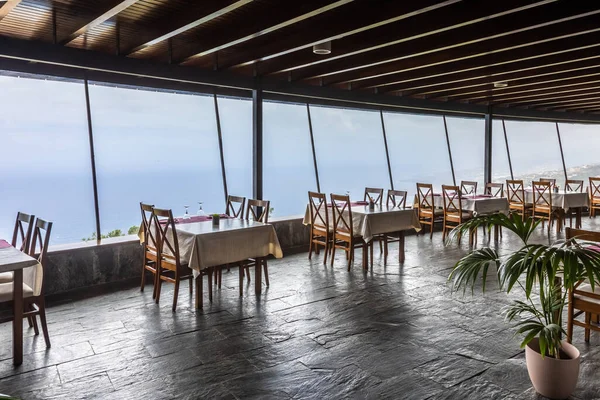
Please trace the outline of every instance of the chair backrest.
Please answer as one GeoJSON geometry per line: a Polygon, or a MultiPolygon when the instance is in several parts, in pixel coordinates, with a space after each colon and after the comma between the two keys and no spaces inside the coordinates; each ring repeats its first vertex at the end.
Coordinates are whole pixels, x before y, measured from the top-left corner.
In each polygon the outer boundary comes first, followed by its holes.
{"type": "Polygon", "coordinates": [[[11,245],[14,247],[25,253],[29,254],[29,248],[30,248],[35,216],[23,213],[22,212],[18,212],[16,219],[11,245]]]}
{"type": "Polygon", "coordinates": [[[524,184],[523,180],[507,180],[506,182],[507,196],[509,203],[515,205],[519,205],[523,206],[525,203],[525,199],[524,184]]]}
{"type": "Polygon", "coordinates": [[[152,212],[155,205],[146,204],[140,201],[140,207],[142,222],[142,227],[144,234],[144,245],[149,245],[154,248],[156,247],[155,234],[154,229],[151,229],[151,226],[155,228],[152,217],[152,212]]]}
{"type": "Polygon", "coordinates": [[[567,179],[565,182],[565,190],[567,191],[574,192],[578,192],[582,193],[583,191],[584,185],[584,181],[582,180],[575,180],[567,179]]]}
{"type": "MultiPolygon", "coordinates": [[[[37,260],[41,265],[43,271],[46,267],[47,263],[47,254],[53,223],[39,218],[36,221],[29,253],[31,257],[35,257],[37,254],[37,260]]],[[[40,289],[43,294],[43,278],[42,280],[40,289]]]]}
{"type": "Polygon", "coordinates": [[[504,184],[500,183],[487,183],[486,185],[484,194],[499,198],[504,197],[504,184]]]}
{"type": "Polygon", "coordinates": [[[398,208],[402,209],[406,208],[407,191],[395,190],[388,190],[387,195],[386,206],[389,208],[398,208]]]}
{"type": "Polygon", "coordinates": [[[347,234],[353,237],[352,211],[351,210],[350,197],[346,195],[341,195],[331,194],[332,211],[333,219],[333,225],[334,235],[341,233],[347,234]]]}
{"type": "Polygon", "coordinates": [[[371,188],[367,187],[365,188],[364,197],[364,201],[368,201],[377,204],[381,207],[383,202],[383,197],[384,189],[382,188],[371,188]]]}
{"type": "Polygon", "coordinates": [[[540,182],[550,183],[552,188],[553,187],[556,186],[556,179],[552,178],[540,178],[539,181],[540,182]]]}
{"type": "Polygon", "coordinates": [[[546,212],[549,210],[552,211],[552,188],[553,186],[551,182],[534,181],[532,182],[533,196],[533,206],[534,214],[536,210],[540,210],[546,212]]]}
{"type": "Polygon", "coordinates": [[[419,212],[426,210],[430,211],[434,209],[433,185],[431,184],[417,183],[417,193],[419,212]]]}
{"type": "Polygon", "coordinates": [[[270,201],[258,200],[253,199],[249,199],[247,203],[246,214],[247,219],[264,223],[268,223],[269,212],[270,208],[270,201]]]}
{"type": "Polygon", "coordinates": [[[478,183],[475,181],[461,181],[460,191],[462,195],[476,195],[477,191],[477,187],[478,183]]]}
{"type": "Polygon", "coordinates": [[[589,180],[589,191],[591,198],[600,198],[600,177],[590,177],[589,180]]]}
{"type": "Polygon", "coordinates": [[[229,216],[235,218],[243,219],[244,215],[244,206],[246,202],[246,198],[244,197],[228,195],[227,200],[226,211],[225,213],[229,216]]]}
{"type": "Polygon", "coordinates": [[[579,239],[585,241],[596,242],[600,242],[600,232],[577,229],[574,229],[566,226],[565,231],[566,240],[570,240],[574,238],[579,239]]]}
{"type": "Polygon", "coordinates": [[[157,234],[156,240],[157,246],[157,250],[161,258],[176,264],[179,270],[180,262],[179,248],[175,222],[173,217],[172,210],[168,209],[163,209],[153,208],[152,215],[157,234]]]}
{"type": "Polygon", "coordinates": [[[322,193],[308,191],[308,195],[309,199],[310,215],[310,222],[312,227],[317,226],[326,228],[326,230],[329,230],[329,215],[326,198],[326,195],[322,193]]]}
{"type": "Polygon", "coordinates": [[[443,201],[444,213],[462,213],[461,194],[459,186],[446,185],[442,185],[442,191],[443,201]]]}

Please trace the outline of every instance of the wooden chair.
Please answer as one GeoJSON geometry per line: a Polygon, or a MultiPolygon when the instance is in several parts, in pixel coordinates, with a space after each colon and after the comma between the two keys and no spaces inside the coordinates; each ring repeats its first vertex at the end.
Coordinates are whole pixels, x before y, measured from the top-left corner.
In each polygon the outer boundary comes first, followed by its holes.
{"type": "Polygon", "coordinates": [[[348,261],[348,272],[353,262],[356,248],[363,248],[363,269],[367,270],[367,249],[369,245],[364,240],[360,235],[355,233],[353,229],[352,210],[351,211],[350,196],[331,194],[333,222],[332,252],[331,257],[331,265],[332,267],[335,259],[335,252],[337,248],[344,250],[348,261]]]}
{"type": "Polygon", "coordinates": [[[156,293],[155,300],[158,305],[160,298],[162,281],[170,282],[175,284],[172,309],[175,313],[177,304],[179,291],[179,285],[182,280],[188,280],[190,296],[193,292],[193,273],[186,263],[182,263],[180,258],[179,247],[175,223],[173,217],[172,210],[152,208],[152,216],[156,229],[157,235],[156,239],[158,255],[158,262],[156,272],[156,293]]]}
{"type": "MultiPolygon", "coordinates": [[[[268,223],[270,201],[249,199],[247,203],[246,214],[247,219],[264,223],[268,223]]],[[[242,266],[245,270],[245,274],[249,282],[251,281],[250,274],[250,267],[255,267],[257,263],[262,264],[266,285],[269,286],[269,281],[267,261],[265,257],[260,259],[248,259],[242,262],[242,266]]],[[[240,274],[240,296],[243,296],[243,274],[240,274]]],[[[219,269],[219,278],[218,287],[221,288],[221,269],[219,269]]]]}
{"type": "MultiPolygon", "coordinates": [[[[37,322],[37,316],[39,316],[45,342],[47,347],[51,347],[47,324],[45,309],[45,304],[44,287],[43,283],[46,275],[44,271],[48,264],[47,257],[48,246],[53,223],[39,218],[36,221],[29,253],[33,257],[37,259],[41,266],[41,271],[35,269],[39,267],[32,267],[24,270],[24,282],[29,282],[23,284],[23,306],[24,308],[23,317],[29,320],[34,329],[35,335],[39,335],[39,330],[37,322]],[[35,282],[40,278],[37,274],[41,272],[42,276],[38,283],[35,282]]],[[[0,285],[0,302],[12,302],[13,294],[13,283],[4,283],[0,285]]],[[[13,320],[15,316],[10,316],[0,322],[7,322],[13,320]]]]}
{"type": "Polygon", "coordinates": [[[383,197],[384,189],[380,188],[371,188],[367,187],[365,188],[364,197],[364,201],[370,202],[374,203],[380,207],[382,207],[383,201],[383,197]]]}
{"type": "Polygon", "coordinates": [[[552,206],[552,183],[550,182],[532,181],[533,199],[532,218],[542,220],[542,229],[546,221],[548,222],[548,235],[550,232],[551,224],[557,221],[557,233],[561,230],[562,224],[562,218],[560,218],[560,210],[552,206]]]}
{"type": "Polygon", "coordinates": [[[523,180],[507,180],[506,183],[507,196],[509,203],[509,210],[512,212],[516,212],[520,214],[524,219],[530,214],[533,207],[532,203],[527,203],[525,197],[524,184],[523,180]]]}
{"type": "Polygon", "coordinates": [[[600,209],[600,177],[589,177],[589,184],[590,206],[589,205],[590,213],[590,217],[596,217],[596,211],[600,209]]]}
{"type": "MultiPolygon", "coordinates": [[[[576,192],[583,193],[584,184],[584,180],[576,180],[566,179],[564,189],[568,192],[576,192]]],[[[567,210],[565,210],[565,225],[566,223],[566,218],[569,217],[569,226],[572,227],[573,212],[570,208],[567,210]]]]}
{"type": "Polygon", "coordinates": [[[484,194],[497,198],[501,198],[504,197],[504,184],[500,183],[487,183],[485,187],[484,194]]]}
{"type": "MultiPolygon", "coordinates": [[[[573,337],[573,327],[575,325],[585,328],[585,341],[589,342],[591,330],[600,331],[600,325],[591,323],[594,315],[597,323],[599,321],[600,311],[600,287],[596,286],[593,291],[591,287],[586,281],[581,281],[576,284],[574,289],[568,293],[567,341],[571,342],[573,337]],[[575,319],[584,313],[584,321],[582,322],[575,319]]],[[[600,242],[600,232],[596,232],[584,230],[574,229],[568,227],[566,230],[566,240],[572,240],[572,239],[590,242],[600,242]]],[[[595,282],[597,286],[599,282],[595,282]]]]}
{"type": "Polygon", "coordinates": [[[433,229],[434,223],[440,221],[440,218],[443,217],[443,210],[436,209],[434,201],[433,185],[431,184],[417,183],[418,213],[419,222],[423,225],[430,225],[430,239],[433,235],[433,229]]]}
{"type": "MultiPolygon", "coordinates": [[[[471,214],[462,210],[462,205],[460,188],[458,186],[442,185],[443,207],[443,240],[445,240],[449,230],[450,230],[461,224],[471,218],[471,214]]],[[[459,239],[459,244],[460,242],[460,236],[459,239]]]]}
{"type": "Polygon", "coordinates": [[[145,284],[146,271],[151,271],[153,278],[153,299],[156,299],[157,279],[157,268],[159,251],[157,247],[157,231],[156,220],[152,217],[154,205],[145,204],[140,201],[140,208],[142,220],[142,227],[144,234],[144,240],[142,244],[143,249],[143,258],[141,284],[141,291],[144,292],[145,284]]]}
{"type": "Polygon", "coordinates": [[[242,219],[244,218],[244,207],[246,202],[246,198],[244,197],[228,195],[227,200],[226,210],[225,214],[233,218],[237,218],[242,219]]]}
{"type": "MultiPolygon", "coordinates": [[[[386,205],[388,209],[406,209],[407,191],[393,190],[388,190],[387,195],[386,205]]],[[[393,233],[387,233],[380,235],[383,242],[384,264],[385,266],[387,264],[388,248],[388,244],[401,241],[400,237],[401,233],[399,232],[393,233]]]]}
{"type": "MultiPolygon", "coordinates": [[[[29,251],[34,223],[35,216],[19,212],[18,212],[15,223],[11,245],[23,252],[29,254],[29,251]]],[[[12,282],[13,278],[13,272],[5,272],[0,274],[0,283],[12,282]]]]}
{"type": "Polygon", "coordinates": [[[556,179],[554,178],[540,178],[539,181],[540,182],[550,183],[551,185],[551,189],[555,187],[556,185],[556,179]]]}
{"type": "Polygon", "coordinates": [[[476,195],[477,193],[477,189],[478,183],[475,181],[461,181],[460,191],[462,195],[476,195]]]}
{"type": "Polygon", "coordinates": [[[308,191],[310,218],[310,229],[309,260],[311,259],[313,251],[318,255],[320,251],[319,246],[324,246],[325,255],[322,263],[326,265],[328,253],[329,253],[332,239],[332,230],[329,223],[329,213],[325,194],[308,191]]]}

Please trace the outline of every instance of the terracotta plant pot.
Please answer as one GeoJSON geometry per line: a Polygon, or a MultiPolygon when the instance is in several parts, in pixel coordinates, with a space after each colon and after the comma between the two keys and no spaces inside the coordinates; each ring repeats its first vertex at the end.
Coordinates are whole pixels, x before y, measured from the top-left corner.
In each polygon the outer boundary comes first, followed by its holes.
{"type": "Polygon", "coordinates": [[[536,391],[540,394],[551,399],[566,399],[572,394],[576,387],[578,379],[580,363],[580,354],[579,349],[563,340],[562,349],[568,358],[558,359],[546,356],[543,359],[540,353],[538,338],[534,338],[526,347],[525,355],[528,372],[531,381],[536,391]]]}

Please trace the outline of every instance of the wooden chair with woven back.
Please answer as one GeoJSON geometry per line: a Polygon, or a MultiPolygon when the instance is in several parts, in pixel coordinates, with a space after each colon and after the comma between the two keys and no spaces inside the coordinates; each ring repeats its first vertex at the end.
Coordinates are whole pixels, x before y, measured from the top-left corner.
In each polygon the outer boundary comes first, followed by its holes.
{"type": "Polygon", "coordinates": [[[225,214],[233,218],[244,219],[244,209],[246,201],[245,197],[236,196],[228,195],[227,198],[226,210],[225,214]]]}
{"type": "MultiPolygon", "coordinates": [[[[387,210],[396,209],[406,209],[407,191],[395,190],[390,189],[387,193],[386,204],[387,210]]],[[[388,244],[396,242],[401,242],[400,238],[401,232],[395,232],[393,233],[386,233],[381,235],[383,242],[384,261],[384,265],[388,264],[387,263],[388,249],[388,244]]]]}
{"type": "Polygon", "coordinates": [[[145,287],[146,270],[152,272],[153,282],[153,299],[156,299],[157,279],[157,268],[159,253],[156,240],[158,227],[156,226],[155,219],[152,217],[154,205],[145,204],[140,201],[140,208],[142,220],[142,228],[144,236],[144,239],[142,243],[143,259],[142,267],[141,288],[142,293],[145,287]]]}
{"type": "Polygon", "coordinates": [[[600,177],[589,177],[589,193],[590,199],[589,203],[590,217],[595,217],[598,210],[600,210],[600,177]]]}
{"type": "Polygon", "coordinates": [[[421,225],[430,225],[430,237],[432,239],[434,223],[440,221],[443,216],[443,210],[436,209],[434,201],[433,185],[431,184],[417,183],[417,197],[418,217],[421,225]]]}
{"type": "MultiPolygon", "coordinates": [[[[450,230],[461,224],[471,218],[471,213],[463,211],[462,204],[460,187],[451,185],[442,185],[443,207],[443,234],[442,239],[445,240],[449,230],[450,230]]],[[[459,235],[458,242],[460,243],[461,238],[459,235]]]]}
{"type": "MultiPolygon", "coordinates": [[[[575,325],[585,328],[585,342],[589,342],[591,330],[600,331],[600,325],[597,323],[600,322],[600,288],[597,281],[593,291],[588,281],[579,281],[573,290],[568,293],[567,341],[571,342],[573,337],[573,328],[575,325]],[[584,315],[583,321],[576,320],[580,315],[584,315]],[[596,321],[591,322],[594,316],[596,321]]],[[[566,227],[565,232],[567,241],[573,240],[583,242],[591,242],[600,243],[600,232],[576,229],[566,227]]]]}
{"type": "Polygon", "coordinates": [[[364,201],[368,202],[372,202],[380,207],[382,207],[384,190],[383,188],[371,188],[367,187],[365,188],[364,197],[364,201]]]}
{"type": "MultiPolygon", "coordinates": [[[[37,321],[37,317],[39,316],[45,342],[47,347],[51,347],[47,324],[45,309],[44,282],[46,270],[48,266],[47,253],[53,223],[39,218],[35,222],[31,244],[29,248],[29,253],[31,257],[37,258],[40,265],[24,269],[23,274],[23,317],[29,320],[34,329],[35,335],[39,335],[39,329],[37,321]]],[[[13,296],[13,283],[0,283],[0,302],[12,302],[13,296]]],[[[0,321],[5,322],[12,321],[15,317],[9,316],[0,321]]]]}
{"type": "Polygon", "coordinates": [[[485,186],[484,194],[495,198],[500,198],[504,197],[504,184],[500,183],[494,183],[488,182],[485,186]]]}
{"type": "Polygon", "coordinates": [[[478,183],[475,181],[461,181],[460,190],[461,194],[464,195],[476,195],[477,193],[477,189],[478,183]]]}
{"type": "Polygon", "coordinates": [[[542,221],[542,229],[544,228],[544,224],[548,221],[548,236],[550,233],[551,224],[555,222],[557,223],[557,233],[562,229],[562,218],[560,209],[553,207],[552,200],[552,193],[553,187],[551,182],[532,181],[533,199],[532,218],[542,221]]]}
{"type": "Polygon", "coordinates": [[[331,249],[332,233],[333,233],[329,222],[329,211],[328,209],[326,195],[322,193],[308,191],[309,202],[310,224],[310,228],[309,261],[312,257],[313,251],[318,255],[320,252],[319,246],[323,246],[325,253],[323,259],[323,264],[326,264],[328,255],[331,249]]]}
{"type": "Polygon", "coordinates": [[[335,259],[335,252],[337,248],[345,251],[348,262],[347,268],[349,272],[354,259],[356,248],[363,248],[363,269],[367,269],[367,260],[368,254],[367,250],[369,245],[363,239],[360,235],[354,232],[353,225],[350,197],[346,195],[341,195],[331,194],[332,214],[332,225],[333,229],[331,259],[331,265],[332,267],[335,259]]]}
{"type": "Polygon", "coordinates": [[[509,204],[509,208],[510,212],[515,212],[520,214],[524,218],[531,214],[533,204],[526,202],[526,200],[523,180],[506,180],[506,191],[507,197],[509,204]]]}
{"type": "MultiPolygon", "coordinates": [[[[153,223],[156,227],[156,238],[158,257],[156,272],[156,293],[155,300],[158,305],[160,299],[161,289],[163,281],[174,283],[174,290],[172,310],[175,313],[178,300],[180,282],[183,280],[189,280],[189,288],[190,296],[193,292],[193,271],[188,267],[187,263],[181,261],[176,227],[171,209],[165,209],[153,208],[152,213],[153,223]]],[[[202,290],[201,279],[200,284],[198,290],[202,290]]],[[[209,290],[209,297],[213,291],[209,290]]],[[[200,298],[202,298],[201,294],[197,293],[200,298]]],[[[209,288],[211,284],[209,281],[209,288]]]]}
{"type": "MultiPolygon", "coordinates": [[[[564,188],[566,192],[583,193],[584,185],[584,181],[582,180],[566,179],[564,188]]],[[[565,217],[564,215],[565,224],[566,226],[566,218],[569,217],[569,226],[572,227],[573,214],[573,210],[569,208],[569,209],[565,210],[565,217]]]]}
{"type": "MultiPolygon", "coordinates": [[[[15,223],[11,245],[22,252],[29,254],[29,251],[34,224],[35,216],[19,212],[18,211],[15,223]]],[[[0,283],[12,282],[13,278],[13,272],[5,272],[0,274],[0,283]]]]}

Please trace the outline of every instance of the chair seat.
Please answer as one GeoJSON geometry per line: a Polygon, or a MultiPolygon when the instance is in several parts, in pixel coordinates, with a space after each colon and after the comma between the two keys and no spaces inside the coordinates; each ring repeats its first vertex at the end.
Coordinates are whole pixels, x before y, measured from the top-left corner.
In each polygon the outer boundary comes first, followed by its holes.
{"type": "Polygon", "coordinates": [[[437,208],[432,211],[431,209],[425,210],[421,210],[419,216],[422,217],[430,218],[432,214],[435,216],[443,216],[444,213],[443,209],[437,209],[437,208]]]}
{"type": "MultiPolygon", "coordinates": [[[[457,213],[449,213],[446,215],[446,219],[450,221],[455,221],[459,222],[461,218],[459,214],[457,213]]],[[[472,214],[469,212],[462,211],[462,221],[464,221],[472,218],[472,214]]]]}
{"type": "MultiPolygon", "coordinates": [[[[0,283],[0,302],[7,302],[13,300],[13,283],[0,283]]],[[[34,293],[32,288],[26,284],[23,284],[23,298],[32,297],[34,293]]]]}
{"type": "Polygon", "coordinates": [[[0,273],[0,284],[3,283],[9,283],[13,281],[13,273],[11,272],[7,272],[3,273],[0,273]]]}
{"type": "Polygon", "coordinates": [[[587,302],[596,304],[600,305],[600,299],[598,299],[579,294],[578,295],[577,291],[580,292],[592,293],[598,295],[600,295],[600,286],[599,288],[597,284],[594,291],[592,288],[590,284],[582,284],[577,288],[575,294],[574,292],[574,297],[579,300],[582,300],[587,302]]]}

